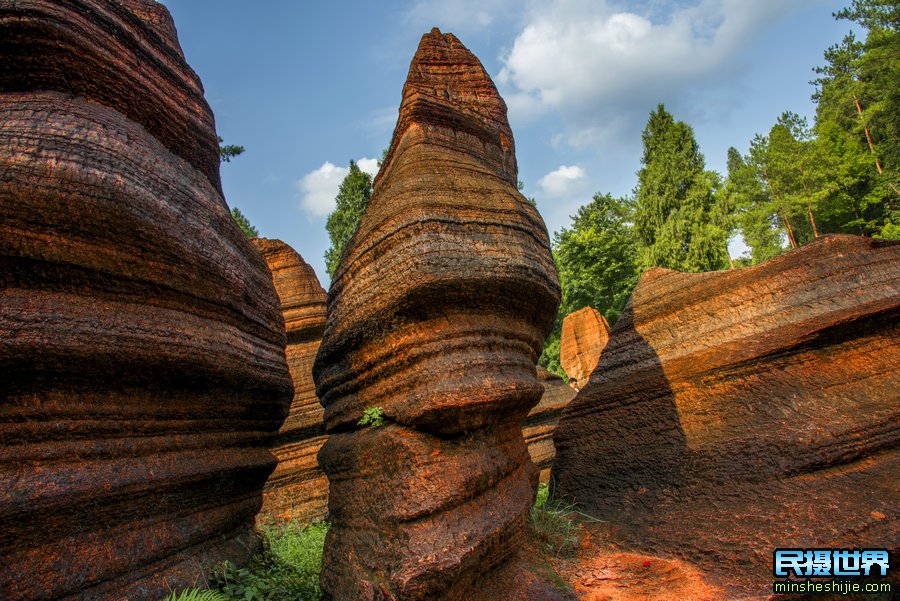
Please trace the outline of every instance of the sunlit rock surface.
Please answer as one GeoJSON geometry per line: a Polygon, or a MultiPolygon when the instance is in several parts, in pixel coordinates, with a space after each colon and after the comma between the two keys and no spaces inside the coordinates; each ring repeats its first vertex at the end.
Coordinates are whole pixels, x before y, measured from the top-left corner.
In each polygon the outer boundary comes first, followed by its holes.
{"type": "Polygon", "coordinates": [[[560,343],[560,365],[570,378],[575,378],[579,388],[585,385],[598,362],[602,352],[609,340],[609,324],[600,312],[591,307],[585,307],[566,316],[563,320],[560,343]]]}

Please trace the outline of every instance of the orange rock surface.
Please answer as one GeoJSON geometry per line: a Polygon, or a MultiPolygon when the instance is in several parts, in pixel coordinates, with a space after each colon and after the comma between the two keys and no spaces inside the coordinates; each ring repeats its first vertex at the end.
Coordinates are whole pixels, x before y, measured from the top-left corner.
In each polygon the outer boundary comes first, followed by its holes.
{"type": "Polygon", "coordinates": [[[625,550],[680,558],[701,568],[725,593],[723,598],[768,598],[772,591],[772,550],[777,547],[900,548],[897,487],[900,471],[900,243],[844,235],[825,237],[752,268],[690,275],[661,269],[648,270],[641,278],[588,385],[566,409],[555,433],[557,456],[552,470],[557,492],[576,501],[617,530],[615,541],[625,550]]]}
{"type": "Polygon", "coordinates": [[[560,343],[560,364],[568,376],[577,380],[577,385],[580,389],[586,384],[609,340],[609,325],[604,316],[592,307],[585,307],[566,316],[563,320],[560,343]]]}
{"type": "Polygon", "coordinates": [[[237,227],[219,191],[217,138],[199,80],[185,63],[167,10],[154,2],[89,0],[53,1],[3,2],[0,18],[0,442],[0,598],[9,601],[46,599],[139,600],[162,598],[169,590],[202,582],[205,568],[225,559],[244,563],[259,545],[253,527],[266,479],[276,463],[268,448],[286,414],[291,385],[284,354],[283,321],[266,263],[237,227]]]}
{"type": "Polygon", "coordinates": [[[336,271],[328,299],[328,321],[313,371],[329,437],[318,456],[330,482],[329,509],[332,525],[325,544],[322,584],[327,596],[336,599],[470,600],[555,599],[553,589],[530,572],[519,552],[538,474],[522,438],[522,423],[543,392],[534,367],[558,305],[559,287],[545,227],[537,211],[517,190],[517,168],[505,104],[479,61],[452,35],[433,30],[424,36],[411,63],[395,132],[367,210],[336,271]],[[386,423],[378,428],[357,425],[368,407],[377,408],[386,423]]]}
{"type": "Polygon", "coordinates": [[[281,303],[287,337],[286,358],[295,390],[288,417],[278,433],[273,450],[279,464],[264,487],[263,504],[259,517],[264,520],[292,520],[306,522],[325,517],[327,509],[328,480],[318,465],[316,455],[325,440],[322,408],[316,396],[312,373],[312,365],[324,331],[326,312],[326,296],[312,267],[308,265],[298,253],[282,241],[258,238],[252,241],[266,259],[281,303]]]}

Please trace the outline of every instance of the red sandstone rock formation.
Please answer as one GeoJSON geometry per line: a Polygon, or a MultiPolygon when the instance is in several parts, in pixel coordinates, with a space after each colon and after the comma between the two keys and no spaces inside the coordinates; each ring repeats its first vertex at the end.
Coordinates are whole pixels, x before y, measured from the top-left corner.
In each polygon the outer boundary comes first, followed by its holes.
{"type": "Polygon", "coordinates": [[[283,319],[265,262],[235,224],[218,190],[216,136],[199,81],[183,60],[169,15],[155,2],[89,0],[0,2],[0,417],[0,598],[7,600],[65,599],[158,600],[170,589],[202,582],[203,566],[224,560],[245,561],[258,545],[252,522],[261,504],[262,485],[276,463],[268,448],[286,413],[291,387],[284,355],[283,319]]]}
{"type": "Polygon", "coordinates": [[[312,365],[322,337],[326,315],[326,293],[321,287],[314,271],[296,251],[282,241],[259,238],[252,241],[262,253],[272,273],[272,279],[281,302],[287,336],[286,358],[294,386],[294,396],[288,417],[279,431],[273,451],[279,464],[266,483],[260,517],[264,519],[309,521],[326,516],[327,508],[328,480],[317,464],[316,454],[325,440],[322,408],[316,396],[312,373],[312,365]]]}
{"type": "Polygon", "coordinates": [[[574,397],[576,393],[561,377],[548,371],[540,365],[537,369],[538,380],[544,385],[544,392],[539,402],[528,415],[522,432],[531,458],[540,471],[540,480],[546,483],[549,479],[551,465],[555,456],[555,449],[552,438],[562,411],[574,397]]]}
{"type": "Polygon", "coordinates": [[[587,382],[609,340],[609,324],[600,312],[591,307],[585,307],[566,316],[563,321],[560,344],[560,364],[570,378],[576,378],[578,388],[583,387],[587,382]]]}
{"type": "Polygon", "coordinates": [[[537,211],[518,192],[513,140],[502,99],[478,60],[452,35],[433,30],[422,39],[409,71],[397,126],[367,210],[335,274],[328,300],[328,322],[313,370],[329,436],[318,457],[330,481],[329,511],[333,523],[326,541],[322,583],[328,597],[341,600],[388,599],[470,600],[553,599],[555,595],[536,577],[528,573],[518,553],[537,475],[521,436],[522,421],[543,393],[533,367],[551,323],[560,293],[545,227],[537,211]],[[365,408],[378,407],[388,424],[380,427],[358,427],[365,408]]]}
{"type": "Polygon", "coordinates": [[[634,550],[679,557],[707,569],[728,598],[771,595],[773,547],[900,547],[896,482],[900,481],[900,344],[900,244],[850,236],[828,236],[753,268],[689,275],[656,268],[643,275],[587,387],[564,412],[555,435],[557,456],[552,469],[558,492],[572,498],[621,529],[620,546],[634,550]]]}

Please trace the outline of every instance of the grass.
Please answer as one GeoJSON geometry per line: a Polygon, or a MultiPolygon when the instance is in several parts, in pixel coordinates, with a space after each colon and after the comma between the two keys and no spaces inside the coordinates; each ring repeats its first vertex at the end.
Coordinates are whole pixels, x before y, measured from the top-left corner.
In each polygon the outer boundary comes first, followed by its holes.
{"type": "Polygon", "coordinates": [[[319,583],[325,535],[330,525],[326,522],[319,522],[306,526],[295,523],[266,526],[261,529],[264,539],[264,549],[252,558],[246,566],[240,568],[227,561],[215,567],[208,576],[210,590],[192,589],[170,594],[163,601],[317,601],[322,598],[319,583]]]}
{"type": "MultiPolygon", "coordinates": [[[[213,568],[208,578],[210,589],[192,589],[171,593],[162,601],[319,601],[322,595],[319,582],[325,536],[330,525],[326,522],[319,522],[307,526],[291,523],[263,527],[264,547],[245,567],[238,567],[227,561],[213,568]]],[[[574,552],[579,542],[579,526],[575,519],[572,507],[550,497],[547,484],[541,484],[538,489],[535,503],[530,510],[529,522],[532,537],[544,553],[557,557],[565,556],[574,552]]]]}
{"type": "Polygon", "coordinates": [[[542,482],[538,489],[535,502],[530,510],[529,523],[532,536],[545,553],[558,557],[572,554],[578,547],[580,526],[574,517],[575,512],[573,507],[550,497],[548,484],[542,482]]]}

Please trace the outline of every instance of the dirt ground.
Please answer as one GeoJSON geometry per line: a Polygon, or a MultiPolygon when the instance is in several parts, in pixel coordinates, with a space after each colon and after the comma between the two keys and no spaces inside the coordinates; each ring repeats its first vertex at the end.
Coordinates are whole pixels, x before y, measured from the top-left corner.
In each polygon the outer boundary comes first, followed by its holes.
{"type": "Polygon", "coordinates": [[[579,545],[575,554],[568,557],[551,559],[551,564],[559,575],[572,585],[580,601],[722,601],[723,592],[707,583],[698,569],[681,561],[622,552],[605,541],[601,526],[586,525],[581,533],[579,545]]]}

